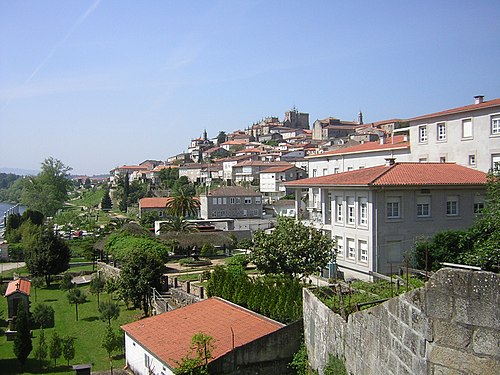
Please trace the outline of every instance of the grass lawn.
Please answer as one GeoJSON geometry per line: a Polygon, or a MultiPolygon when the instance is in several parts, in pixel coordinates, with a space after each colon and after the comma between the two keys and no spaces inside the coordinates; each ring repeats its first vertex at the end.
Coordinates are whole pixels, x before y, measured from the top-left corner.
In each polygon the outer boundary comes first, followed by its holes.
{"type": "MultiPolygon", "coordinates": [[[[97,309],[97,296],[88,293],[88,286],[80,288],[87,293],[88,302],[78,306],[79,321],[76,321],[75,312],[75,306],[69,304],[65,292],[59,290],[59,284],[54,283],[48,288],[37,289],[37,302],[35,302],[34,290],[31,294],[31,311],[37,303],[43,303],[51,305],[55,311],[55,327],[45,329],[45,336],[48,343],[53,332],[57,331],[60,336],[71,336],[76,337],[75,344],[75,358],[70,361],[70,366],[76,364],[92,364],[92,371],[102,371],[109,370],[109,362],[105,350],[101,347],[101,343],[107,323],[100,321],[97,309]]],[[[40,329],[33,329],[33,348],[23,371],[13,352],[13,341],[7,342],[4,334],[5,326],[0,331],[0,374],[31,374],[35,373],[54,374],[73,374],[74,372],[62,357],[57,362],[57,367],[53,368],[53,361],[46,360],[46,368],[40,372],[38,362],[34,358],[34,353],[37,345],[40,329]]],[[[127,310],[123,302],[120,302],[120,315],[117,321],[112,321],[112,326],[117,330],[119,326],[138,319],[143,315],[141,310],[127,310]]],[[[113,368],[123,368],[125,364],[123,353],[115,353],[113,368]]],[[[6,299],[2,298],[0,304],[0,310],[2,318],[6,318],[7,312],[6,299]]],[[[100,297],[101,301],[107,299],[108,295],[104,293],[100,297]]]]}

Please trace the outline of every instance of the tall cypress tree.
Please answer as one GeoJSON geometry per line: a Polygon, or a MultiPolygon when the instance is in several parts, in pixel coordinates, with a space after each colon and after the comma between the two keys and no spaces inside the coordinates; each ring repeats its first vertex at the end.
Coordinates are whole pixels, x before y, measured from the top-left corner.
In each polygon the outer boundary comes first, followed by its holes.
{"type": "Polygon", "coordinates": [[[101,201],[101,209],[106,210],[108,210],[112,208],[112,200],[111,200],[109,187],[108,185],[105,189],[103,197],[101,201]]]}
{"type": "Polygon", "coordinates": [[[14,341],[14,353],[19,361],[24,366],[26,360],[33,348],[32,343],[27,312],[26,311],[25,303],[21,302],[18,306],[17,316],[16,323],[16,328],[17,332],[14,341]]]}

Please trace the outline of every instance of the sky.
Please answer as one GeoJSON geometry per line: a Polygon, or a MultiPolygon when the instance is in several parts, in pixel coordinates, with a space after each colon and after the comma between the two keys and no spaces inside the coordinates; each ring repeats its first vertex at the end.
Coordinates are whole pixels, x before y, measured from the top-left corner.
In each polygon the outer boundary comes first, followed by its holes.
{"type": "Polygon", "coordinates": [[[293,107],[310,114],[310,122],[331,116],[345,120],[355,120],[359,111],[363,111],[365,123],[395,118],[408,118],[473,103],[473,95],[484,95],[486,100],[500,97],[500,1],[433,0],[407,1],[268,0],[256,1],[78,0],[0,0],[0,167],[38,169],[44,159],[51,156],[73,168],[73,174],[101,174],[123,164],[137,164],[147,159],[164,160],[187,149],[191,139],[200,136],[206,128],[209,137],[247,127],[267,116],[282,116],[293,107]]]}

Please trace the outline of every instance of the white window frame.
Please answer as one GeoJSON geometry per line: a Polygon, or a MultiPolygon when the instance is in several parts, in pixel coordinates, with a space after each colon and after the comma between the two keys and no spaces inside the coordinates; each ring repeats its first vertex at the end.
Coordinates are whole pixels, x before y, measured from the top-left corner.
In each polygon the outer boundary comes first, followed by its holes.
{"type": "Polygon", "coordinates": [[[446,123],[444,122],[439,122],[441,123],[437,123],[436,127],[437,133],[437,140],[440,141],[446,141],[447,136],[446,127],[446,123]]]}
{"type": "Polygon", "coordinates": [[[335,207],[335,221],[338,223],[343,223],[343,197],[341,196],[336,196],[335,207]]]}
{"type": "Polygon", "coordinates": [[[244,200],[244,204],[252,204],[252,198],[250,197],[245,197],[244,200]]]}
{"type": "Polygon", "coordinates": [[[344,240],[343,236],[336,236],[337,252],[337,257],[345,258],[344,249],[344,240]]]}
{"type": "Polygon", "coordinates": [[[401,217],[401,197],[388,197],[386,200],[386,218],[389,219],[400,219],[401,217]]]}
{"type": "Polygon", "coordinates": [[[446,202],[446,215],[449,216],[458,216],[459,214],[459,198],[456,194],[452,196],[448,196],[446,202]]]}
{"type": "Polygon", "coordinates": [[[255,204],[261,204],[261,197],[255,197],[255,204]]]}
{"type": "Polygon", "coordinates": [[[418,137],[419,143],[427,143],[428,139],[427,132],[427,125],[422,125],[418,127],[418,137]]]}
{"type": "Polygon", "coordinates": [[[364,263],[368,263],[368,242],[365,240],[358,240],[358,248],[359,254],[358,258],[360,262],[364,263]]]}
{"type": "Polygon", "coordinates": [[[431,217],[431,197],[429,196],[418,196],[417,199],[416,210],[418,219],[419,218],[426,218],[431,217]]]}
{"type": "Polygon", "coordinates": [[[497,172],[499,172],[500,170],[500,154],[492,154],[491,157],[491,167],[492,171],[497,172]]]}
{"type": "Polygon", "coordinates": [[[491,121],[490,132],[491,130],[491,135],[500,135],[500,115],[492,115],[491,118],[490,123],[491,121]]]}
{"type": "Polygon", "coordinates": [[[351,225],[355,225],[356,221],[355,214],[355,198],[352,196],[348,196],[346,197],[347,207],[347,224],[351,225]]]}
{"type": "Polygon", "coordinates": [[[360,197],[358,201],[359,219],[359,225],[362,226],[367,226],[368,224],[368,202],[366,197],[360,197]]]}
{"type": "Polygon", "coordinates": [[[236,200],[234,197],[230,197],[229,201],[231,205],[232,204],[235,204],[236,200]]]}
{"type": "Polygon", "coordinates": [[[346,240],[347,246],[347,259],[352,260],[356,260],[356,244],[355,239],[351,238],[347,238],[346,240]]]}
{"type": "Polygon", "coordinates": [[[473,137],[473,123],[471,118],[467,119],[463,119],[462,122],[462,139],[472,139],[473,137]]]}
{"type": "Polygon", "coordinates": [[[476,155],[474,154],[469,154],[468,157],[468,165],[472,166],[476,166],[476,155]]]}
{"type": "Polygon", "coordinates": [[[473,210],[474,214],[480,214],[484,209],[484,202],[474,202],[473,206],[473,210]]]}
{"type": "Polygon", "coordinates": [[[217,197],[213,197],[212,199],[212,203],[213,205],[217,205],[217,197]]]}

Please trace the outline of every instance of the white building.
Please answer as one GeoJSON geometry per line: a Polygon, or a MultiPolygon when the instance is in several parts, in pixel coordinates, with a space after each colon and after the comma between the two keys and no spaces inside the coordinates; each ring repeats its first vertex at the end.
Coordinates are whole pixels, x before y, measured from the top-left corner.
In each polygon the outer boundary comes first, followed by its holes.
{"type": "Polygon", "coordinates": [[[429,237],[440,231],[450,229],[466,229],[471,225],[477,212],[484,206],[486,173],[449,163],[396,163],[389,165],[373,167],[319,177],[304,179],[286,183],[286,187],[296,189],[296,217],[304,219],[337,241],[337,266],[346,275],[369,280],[370,271],[387,273],[403,264],[405,257],[411,250],[418,238],[429,237]],[[307,212],[298,209],[303,189],[307,189],[309,197],[307,212]]]}

